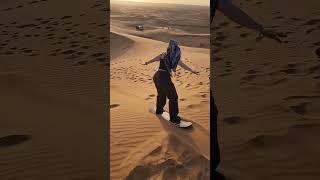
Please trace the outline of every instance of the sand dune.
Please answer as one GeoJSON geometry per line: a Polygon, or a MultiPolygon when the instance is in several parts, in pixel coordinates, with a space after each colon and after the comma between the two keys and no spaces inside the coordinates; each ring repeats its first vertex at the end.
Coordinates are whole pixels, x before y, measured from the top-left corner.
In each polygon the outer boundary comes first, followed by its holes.
{"type": "Polygon", "coordinates": [[[108,38],[107,25],[105,19],[107,10],[105,1],[55,1],[51,0],[31,1],[15,0],[17,1],[0,1],[1,13],[0,20],[0,57],[1,61],[0,72],[0,91],[1,95],[0,108],[1,119],[0,138],[0,179],[103,179],[107,177],[107,130],[106,113],[105,109],[108,105],[105,96],[107,64],[107,52],[108,38]]]}
{"type": "Polygon", "coordinates": [[[212,36],[215,40],[213,52],[214,51],[216,58],[213,64],[214,81],[213,86],[218,105],[221,111],[219,124],[222,158],[222,163],[220,169],[228,179],[249,180],[262,179],[319,179],[319,162],[318,157],[319,147],[314,138],[319,136],[319,114],[317,108],[319,104],[319,58],[315,51],[319,48],[319,21],[320,15],[318,10],[319,2],[314,0],[303,3],[299,1],[253,1],[244,1],[240,0],[237,4],[255,19],[268,27],[284,33],[282,45],[268,39],[256,40],[257,33],[238,26],[218,13],[215,19],[215,28],[212,36]],[[299,11],[303,9],[308,11],[299,11]]]}
{"type": "Polygon", "coordinates": [[[177,39],[181,45],[192,47],[209,48],[210,44],[209,39],[210,35],[209,18],[209,7],[201,6],[179,5],[142,3],[130,2],[118,2],[111,4],[111,28],[118,32],[161,41],[166,42],[172,38],[177,39]],[[143,25],[145,30],[143,32],[134,30],[136,25],[143,25]]]}
{"type": "MultiPolygon", "coordinates": [[[[198,123],[203,123],[199,127],[195,126],[197,130],[192,131],[190,135],[181,134],[174,136],[169,133],[165,133],[160,120],[155,116],[148,112],[148,108],[153,106],[156,94],[151,78],[156,65],[149,67],[141,65],[143,59],[153,57],[156,52],[142,51],[151,47],[158,48],[159,53],[167,44],[157,41],[126,35],[126,36],[136,40],[133,47],[124,54],[111,62],[111,105],[119,104],[111,109],[111,178],[120,179],[126,177],[130,179],[150,178],[161,179],[165,176],[176,177],[194,177],[199,176],[208,177],[209,169],[209,141],[208,126],[209,128],[208,114],[202,113],[209,110],[208,103],[208,96],[199,97],[197,96],[193,97],[187,93],[200,94],[208,94],[209,85],[205,83],[201,86],[195,83],[188,88],[195,88],[199,90],[178,89],[179,94],[184,97],[181,110],[184,116],[188,117],[198,123]],[[188,167],[183,166],[189,164],[200,169],[192,172],[196,174],[186,173],[188,167]],[[191,104],[196,103],[203,104],[203,108],[193,108],[187,106],[191,104]],[[151,156],[150,153],[160,148],[163,152],[157,155],[151,156]],[[184,156],[196,158],[192,160],[187,159],[180,163],[177,159],[186,158],[184,156]],[[171,142],[172,137],[178,137],[178,141],[181,145],[171,142]],[[168,162],[157,163],[155,159],[164,159],[168,159],[168,162]],[[181,165],[181,171],[174,170],[177,164],[181,165]],[[190,141],[184,142],[179,142],[189,136],[190,141]],[[181,148],[184,153],[176,151],[177,147],[181,148]],[[203,158],[203,162],[198,162],[198,156],[203,158]],[[168,153],[172,156],[164,156],[164,152],[168,153]],[[153,161],[148,159],[152,157],[155,158],[153,161]],[[195,142],[195,145],[191,145],[190,142],[195,142]],[[141,174],[141,170],[147,172],[141,174]],[[206,165],[202,165],[204,161],[206,165]]],[[[186,54],[201,57],[193,63],[206,64],[208,68],[208,62],[203,62],[205,56],[208,56],[208,50],[202,49],[196,49],[192,53],[191,48],[183,47],[186,54]]],[[[186,74],[185,72],[179,71],[181,78],[176,79],[180,87],[184,85],[185,78],[198,78],[186,74]]],[[[202,77],[209,82],[204,70],[202,77]]],[[[188,80],[191,84],[193,80],[188,80]]],[[[169,131],[177,131],[176,129],[169,131]]]]}
{"type": "MultiPolygon", "coordinates": [[[[199,76],[193,75],[178,68],[174,79],[179,96],[180,110],[182,116],[193,121],[193,128],[189,129],[178,129],[161,120],[149,112],[149,109],[155,105],[156,92],[152,79],[153,74],[157,69],[158,63],[152,64],[145,66],[141,64],[150,59],[163,52],[167,46],[167,42],[163,42],[157,38],[146,38],[130,32],[132,30],[121,27],[117,26],[111,26],[111,30],[113,34],[117,34],[118,40],[123,39],[130,39],[134,43],[120,55],[111,60],[111,79],[110,83],[111,89],[111,122],[110,126],[111,134],[111,150],[110,154],[111,160],[111,179],[118,179],[209,179],[210,168],[209,131],[209,50],[204,48],[199,48],[182,46],[183,60],[188,64],[201,72],[199,76]]],[[[153,30],[154,36],[162,36],[161,31],[153,30]]],[[[125,46],[129,41],[119,41],[123,44],[118,46],[125,46]]],[[[189,37],[185,35],[184,39],[187,43],[189,37]]]]}
{"type": "Polygon", "coordinates": [[[123,54],[126,50],[130,48],[134,42],[130,39],[123,36],[118,35],[114,33],[110,33],[110,42],[112,42],[112,44],[110,44],[110,58],[113,59],[114,59],[119,56],[123,54]]]}

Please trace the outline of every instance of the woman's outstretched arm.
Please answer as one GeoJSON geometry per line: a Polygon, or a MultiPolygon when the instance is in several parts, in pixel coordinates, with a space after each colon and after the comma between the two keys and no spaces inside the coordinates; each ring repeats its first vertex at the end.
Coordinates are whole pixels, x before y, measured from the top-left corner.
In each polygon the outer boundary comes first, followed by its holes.
{"type": "Polygon", "coordinates": [[[188,66],[185,64],[184,63],[181,59],[178,64],[180,67],[192,73],[197,74],[199,73],[193,70],[188,66]]]}
{"type": "Polygon", "coordinates": [[[161,54],[159,55],[154,58],[150,60],[145,62],[144,65],[147,65],[154,62],[159,61],[160,61],[161,55],[163,54],[161,54]]]}
{"type": "Polygon", "coordinates": [[[217,9],[221,12],[227,17],[238,24],[247,28],[254,30],[271,39],[273,39],[281,43],[281,39],[279,37],[283,36],[283,34],[282,33],[278,33],[272,30],[266,30],[262,25],[257,22],[247,14],[238,7],[234,5],[231,1],[232,0],[218,0],[218,4],[217,9]]]}
{"type": "Polygon", "coordinates": [[[259,32],[263,30],[263,26],[258,23],[252,18],[239,8],[233,4],[230,0],[218,0],[218,4],[217,9],[224,14],[224,15],[240,25],[241,25],[250,29],[252,29],[259,32]]]}

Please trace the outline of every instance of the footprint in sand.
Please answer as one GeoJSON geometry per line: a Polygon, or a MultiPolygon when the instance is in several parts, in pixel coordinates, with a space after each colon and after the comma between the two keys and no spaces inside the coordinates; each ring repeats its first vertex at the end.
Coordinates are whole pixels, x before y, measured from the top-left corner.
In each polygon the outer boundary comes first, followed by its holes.
{"type": "Polygon", "coordinates": [[[247,74],[255,74],[259,71],[252,69],[250,70],[249,71],[248,69],[247,74]]]}
{"type": "Polygon", "coordinates": [[[57,56],[57,53],[50,53],[49,56],[57,56]]]}
{"type": "Polygon", "coordinates": [[[119,104],[111,104],[110,106],[111,110],[113,108],[115,108],[121,105],[119,104]]]}
{"type": "Polygon", "coordinates": [[[39,2],[37,1],[32,1],[27,4],[34,4],[39,2]]]}
{"type": "Polygon", "coordinates": [[[89,49],[91,47],[87,46],[81,46],[82,49],[89,49]]]}
{"type": "Polygon", "coordinates": [[[13,9],[14,8],[5,8],[7,9],[3,9],[3,11],[9,11],[13,9]]]}
{"type": "Polygon", "coordinates": [[[315,73],[320,72],[320,65],[317,65],[309,68],[309,73],[315,73]]]}
{"type": "MultiPolygon", "coordinates": [[[[320,45],[320,41],[318,42],[313,43],[314,48],[315,46],[319,46],[320,45]]],[[[318,49],[319,49],[319,48],[318,47],[318,49]]]]}
{"type": "Polygon", "coordinates": [[[203,98],[206,98],[207,96],[207,94],[206,94],[199,95],[203,98]]]}
{"type": "Polygon", "coordinates": [[[230,117],[224,118],[223,121],[226,122],[226,123],[231,125],[241,123],[239,122],[243,119],[241,117],[237,116],[232,116],[230,117]]]}
{"type": "Polygon", "coordinates": [[[13,55],[15,53],[11,51],[7,51],[3,54],[6,55],[13,55]]]}
{"type": "Polygon", "coordinates": [[[242,81],[249,82],[254,81],[252,80],[256,79],[257,75],[251,74],[249,75],[247,75],[241,78],[242,81]]]}
{"type": "Polygon", "coordinates": [[[254,50],[255,49],[248,48],[243,50],[247,51],[245,52],[249,52],[254,50]]]}
{"type": "Polygon", "coordinates": [[[201,104],[189,104],[188,106],[187,104],[187,109],[195,109],[201,107],[201,104]]]}
{"type": "Polygon", "coordinates": [[[293,17],[289,18],[294,21],[301,21],[301,19],[299,18],[293,17]]]}
{"type": "Polygon", "coordinates": [[[244,38],[250,35],[250,33],[244,33],[240,34],[240,37],[244,38]]]}
{"type": "Polygon", "coordinates": [[[2,147],[6,147],[15,145],[20,144],[31,139],[31,136],[29,135],[8,135],[10,136],[0,137],[0,148],[2,147]]]}
{"type": "Polygon", "coordinates": [[[30,53],[34,51],[32,50],[28,49],[23,51],[25,53],[30,53]]]}
{"type": "Polygon", "coordinates": [[[313,19],[311,20],[310,20],[303,24],[304,25],[310,25],[308,26],[316,25],[320,23],[320,19],[313,19]]]}
{"type": "Polygon", "coordinates": [[[63,20],[68,19],[72,17],[73,16],[64,16],[60,19],[63,20]]]}
{"type": "Polygon", "coordinates": [[[72,54],[76,52],[75,50],[65,50],[67,51],[63,51],[62,54],[66,54],[67,55],[72,54]]]}
{"type": "Polygon", "coordinates": [[[82,60],[84,61],[80,61],[75,64],[75,66],[81,66],[87,64],[89,62],[86,60],[82,60]]]}
{"type": "Polygon", "coordinates": [[[273,19],[284,19],[284,17],[282,16],[278,16],[273,19]]]}
{"type": "Polygon", "coordinates": [[[232,69],[226,69],[225,72],[232,72],[232,69]]]}
{"type": "Polygon", "coordinates": [[[75,44],[68,46],[71,48],[75,48],[79,46],[80,45],[75,44]]]}
{"type": "Polygon", "coordinates": [[[307,35],[311,33],[316,30],[318,29],[315,28],[311,28],[307,30],[306,30],[305,34],[307,35]]]}
{"type": "Polygon", "coordinates": [[[301,103],[297,105],[291,106],[290,108],[296,113],[301,115],[305,115],[307,111],[306,110],[306,106],[310,103],[304,102],[302,103],[301,103]]]}

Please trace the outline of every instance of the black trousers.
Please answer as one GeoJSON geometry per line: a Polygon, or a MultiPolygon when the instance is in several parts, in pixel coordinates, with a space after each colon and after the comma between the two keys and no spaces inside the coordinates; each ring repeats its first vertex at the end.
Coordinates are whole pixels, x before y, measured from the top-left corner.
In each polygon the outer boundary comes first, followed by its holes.
{"type": "Polygon", "coordinates": [[[213,169],[215,170],[218,166],[220,162],[220,152],[218,140],[217,123],[218,115],[218,111],[212,92],[210,91],[210,122],[212,127],[211,131],[213,135],[212,134],[210,145],[213,158],[211,158],[213,161],[213,169]]]}
{"type": "Polygon", "coordinates": [[[157,102],[156,109],[157,113],[162,113],[164,107],[166,103],[166,98],[170,99],[169,100],[169,108],[170,120],[175,123],[179,123],[180,122],[180,118],[178,116],[179,112],[178,103],[178,97],[175,86],[171,80],[171,77],[169,73],[165,71],[160,71],[159,69],[154,75],[153,80],[157,90],[158,95],[157,96],[157,102]]]}

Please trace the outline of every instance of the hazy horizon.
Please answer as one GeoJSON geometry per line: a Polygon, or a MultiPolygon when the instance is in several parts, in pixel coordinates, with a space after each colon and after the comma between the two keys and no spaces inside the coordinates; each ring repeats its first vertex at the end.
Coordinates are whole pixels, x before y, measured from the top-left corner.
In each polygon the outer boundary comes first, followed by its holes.
{"type": "Polygon", "coordinates": [[[176,4],[193,5],[208,6],[210,5],[210,1],[208,0],[112,0],[109,2],[113,3],[111,2],[134,2],[151,3],[161,3],[172,4],[176,4]]]}

